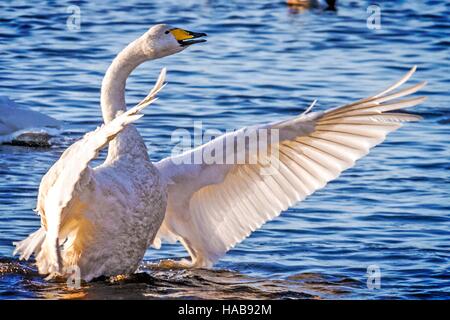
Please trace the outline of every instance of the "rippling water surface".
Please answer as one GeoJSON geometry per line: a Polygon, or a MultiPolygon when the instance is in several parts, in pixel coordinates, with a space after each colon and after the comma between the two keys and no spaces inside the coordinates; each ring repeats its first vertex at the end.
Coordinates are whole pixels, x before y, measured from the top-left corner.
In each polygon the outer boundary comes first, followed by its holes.
{"type": "Polygon", "coordinates": [[[445,1],[384,1],[381,8],[381,30],[369,30],[366,26],[368,1],[338,1],[338,11],[298,10],[286,6],[283,1],[178,1],[172,0],[136,1],[106,5],[91,1],[76,1],[81,10],[81,31],[66,31],[67,8],[73,1],[8,1],[0,3],[0,94],[65,122],[65,131],[50,150],[0,145],[0,298],[334,298],[341,299],[418,298],[437,299],[450,298],[450,163],[449,103],[450,73],[450,3],[445,1]],[[212,270],[187,271],[158,267],[159,259],[186,257],[181,245],[164,245],[160,251],[149,249],[139,274],[124,280],[93,282],[75,291],[67,290],[64,283],[43,281],[32,264],[20,262],[12,256],[12,241],[21,239],[38,227],[39,219],[33,212],[40,178],[69,144],[101,123],[99,92],[102,76],[116,53],[152,25],[161,22],[209,34],[208,42],[191,48],[180,54],[145,64],[135,71],[127,85],[128,104],[136,102],[146,94],[161,67],[168,67],[168,85],[156,103],[137,124],[155,161],[169,155],[172,147],[171,132],[178,127],[192,129],[195,121],[202,121],[202,129],[228,129],[285,118],[299,113],[314,99],[318,99],[318,110],[333,107],[374,93],[398,78],[412,65],[419,65],[414,80],[429,80],[429,85],[422,91],[430,99],[413,110],[424,117],[423,121],[406,125],[335,181],[270,222],[233,250],[212,270]],[[366,269],[370,264],[381,268],[381,289],[368,290],[366,269]]]}

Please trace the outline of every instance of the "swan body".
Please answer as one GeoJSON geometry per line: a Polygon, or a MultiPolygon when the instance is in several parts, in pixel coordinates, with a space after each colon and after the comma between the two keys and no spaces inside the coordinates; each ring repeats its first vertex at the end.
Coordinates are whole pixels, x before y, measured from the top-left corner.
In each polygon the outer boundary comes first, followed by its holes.
{"type": "MultiPolygon", "coordinates": [[[[96,277],[130,273],[135,271],[145,252],[151,232],[158,229],[164,214],[166,196],[158,181],[158,175],[153,166],[142,161],[134,161],[130,155],[111,161],[107,161],[98,167],[92,168],[87,165],[109,141],[113,139],[130,123],[140,118],[139,111],[154,100],[150,100],[126,112],[94,131],[87,134],[81,139],[68,148],[42,179],[36,211],[41,215],[41,228],[26,239],[16,244],[16,253],[21,253],[21,259],[28,259],[34,252],[39,272],[51,276],[62,275],[73,266],[79,267],[83,279],[88,281],[96,277]],[[154,214],[147,214],[151,205],[154,214]]],[[[162,84],[164,73],[158,83],[162,84]]],[[[157,84],[155,92],[161,87],[157,84]]]]}
{"type": "Polygon", "coordinates": [[[33,146],[44,146],[49,144],[50,136],[56,133],[61,126],[61,122],[51,117],[39,112],[20,106],[6,96],[0,96],[0,143],[21,144],[33,146]]]}
{"type": "Polygon", "coordinates": [[[24,240],[15,244],[21,259],[28,259],[34,252],[39,272],[50,277],[68,274],[75,266],[79,268],[82,279],[89,281],[100,276],[111,276],[131,273],[135,271],[163,221],[166,207],[167,195],[166,187],[161,181],[159,171],[150,161],[144,142],[135,127],[128,124],[140,118],[139,112],[154,100],[155,96],[163,86],[165,75],[165,68],[161,73],[156,85],[147,97],[135,107],[126,112],[125,97],[125,82],[132,70],[145,61],[158,58],[181,51],[190,45],[201,41],[194,39],[201,35],[163,25],[157,25],[129,45],[116,57],[106,73],[102,84],[101,103],[105,124],[68,148],[41,180],[36,211],[41,215],[41,228],[24,240]],[[109,143],[108,155],[104,163],[94,168],[89,167],[89,162],[109,143]]]}

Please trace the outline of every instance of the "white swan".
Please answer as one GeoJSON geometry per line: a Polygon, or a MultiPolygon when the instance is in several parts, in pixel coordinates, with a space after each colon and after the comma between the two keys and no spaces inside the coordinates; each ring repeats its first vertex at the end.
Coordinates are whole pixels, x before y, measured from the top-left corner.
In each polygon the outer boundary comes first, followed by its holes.
{"type": "Polygon", "coordinates": [[[168,203],[164,221],[154,241],[154,247],[159,248],[162,239],[182,242],[193,260],[179,262],[182,266],[201,267],[210,267],[229,250],[266,222],[336,178],[345,170],[351,167],[373,147],[384,140],[387,134],[401,127],[403,122],[420,120],[419,116],[396,111],[421,103],[426,98],[420,97],[401,100],[397,99],[414,93],[424,86],[424,82],[396,92],[392,92],[409,79],[416,69],[415,66],[398,82],[376,95],[324,112],[306,112],[294,118],[263,125],[244,128],[217,138],[204,145],[178,156],[170,157],[155,164],[168,186],[168,203]],[[255,134],[262,129],[278,129],[279,141],[271,144],[277,152],[258,152],[245,143],[243,151],[234,145],[245,136],[261,138],[255,134]],[[196,159],[211,158],[212,151],[220,155],[219,160],[245,155],[255,164],[221,164],[191,163],[196,159]]]}
{"type": "Polygon", "coordinates": [[[8,143],[20,145],[41,146],[49,145],[49,140],[52,135],[56,134],[61,126],[61,122],[51,117],[36,111],[31,110],[17,104],[5,96],[0,96],[0,143],[8,143]]]}
{"type": "Polygon", "coordinates": [[[136,129],[132,126],[123,127],[138,118],[137,112],[151,102],[156,93],[161,89],[165,76],[163,71],[151,93],[136,107],[126,112],[124,93],[126,80],[132,70],[144,61],[158,58],[181,51],[192,44],[205,41],[196,38],[204,35],[170,27],[166,25],[157,25],[129,45],[116,57],[106,73],[102,85],[101,100],[103,116],[106,124],[69,147],[43,178],[40,185],[37,206],[37,210],[41,217],[41,228],[24,240],[16,244],[15,253],[19,253],[21,259],[28,259],[34,252],[39,272],[53,277],[60,274],[64,275],[73,271],[72,267],[77,266],[81,274],[81,278],[88,281],[99,276],[109,276],[132,273],[136,270],[145,252],[160,226],[164,217],[167,197],[165,186],[161,183],[157,169],[150,162],[144,142],[136,129]],[[99,167],[91,168],[87,165],[110,140],[107,159],[99,167]]]}
{"type": "MultiPolygon", "coordinates": [[[[230,249],[267,221],[277,216],[284,210],[321,188],[368,153],[369,149],[383,141],[387,134],[401,127],[403,122],[420,120],[419,116],[394,111],[420,104],[425,98],[397,99],[416,92],[426,84],[421,83],[397,92],[392,92],[409,79],[415,70],[415,66],[399,81],[377,95],[324,112],[307,112],[287,120],[245,128],[222,136],[204,145],[178,156],[170,157],[151,165],[142,139],[132,125],[127,127],[110,143],[107,161],[98,168],[90,169],[87,165],[101,144],[93,144],[89,138],[75,150],[83,156],[81,162],[65,155],[43,179],[37,209],[42,215],[43,228],[16,246],[22,258],[27,258],[35,251],[40,272],[49,273],[61,270],[60,264],[67,266],[78,263],[83,279],[88,280],[101,275],[113,275],[133,272],[144,254],[147,243],[159,248],[162,240],[181,241],[193,260],[179,262],[184,267],[210,267],[230,249]],[[244,143],[244,158],[256,160],[256,164],[222,164],[192,163],[193,159],[202,159],[213,150],[226,157],[242,156],[242,151],[234,145],[243,137],[258,133],[261,129],[278,130],[279,139],[270,143],[278,153],[259,153],[244,143]],[[96,146],[86,156],[84,150],[86,145],[96,146]],[[267,171],[267,163],[277,164],[276,169],[267,171]],[[59,247],[65,240],[64,247],[60,252],[59,247]],[[62,170],[73,167],[78,170],[62,170]],[[55,181],[50,186],[47,181],[55,181]]],[[[102,85],[102,109],[107,128],[118,112],[125,110],[124,92],[126,79],[133,69],[142,62],[178,52],[191,44],[204,41],[198,38],[204,35],[171,28],[165,25],[157,25],[121,52],[108,70],[102,85]]]]}

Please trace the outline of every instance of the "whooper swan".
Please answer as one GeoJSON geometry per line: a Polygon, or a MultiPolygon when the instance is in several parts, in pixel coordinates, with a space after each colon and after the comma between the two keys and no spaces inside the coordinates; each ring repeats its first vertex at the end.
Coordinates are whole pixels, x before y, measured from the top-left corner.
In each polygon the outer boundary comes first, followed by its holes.
{"type": "MultiPolygon", "coordinates": [[[[68,203],[67,210],[74,213],[71,220],[64,215],[59,219],[61,210],[49,204],[49,210],[53,210],[59,236],[55,238],[54,223],[47,225],[43,218],[43,228],[18,245],[17,251],[26,259],[36,250],[41,273],[49,273],[57,268],[58,253],[66,265],[76,264],[80,266],[82,277],[88,280],[100,275],[113,275],[133,272],[144,254],[146,244],[159,248],[162,240],[180,241],[191,255],[191,261],[180,261],[183,267],[210,267],[229,250],[266,222],[339,176],[341,172],[351,167],[373,147],[383,141],[387,134],[401,127],[404,122],[420,120],[419,116],[397,111],[421,103],[425,98],[398,99],[417,92],[425,83],[394,92],[397,88],[408,80],[415,71],[415,66],[398,82],[376,95],[362,100],[323,112],[306,112],[291,119],[245,128],[226,134],[183,154],[164,159],[152,166],[142,139],[132,125],[128,126],[110,142],[107,160],[103,165],[77,177],[67,173],[75,187],[69,198],[78,199],[68,203]],[[278,152],[256,152],[245,143],[242,151],[234,145],[244,136],[251,136],[254,132],[259,140],[261,130],[277,131],[279,139],[270,143],[270,148],[278,152]],[[234,159],[244,153],[244,159],[253,159],[252,163],[197,163],[194,159],[202,159],[212,151],[234,159]],[[42,249],[42,240],[51,230],[53,239],[47,249],[42,249]],[[274,170],[267,170],[267,164],[277,164],[274,170]],[[59,244],[65,244],[62,251],[56,250],[59,244]],[[227,149],[229,141],[233,147],[227,149]]],[[[125,82],[130,73],[141,63],[181,51],[192,44],[204,41],[201,37],[206,34],[190,32],[165,25],[157,25],[133,42],[118,55],[109,69],[102,84],[102,109],[105,122],[109,123],[118,113],[125,110],[125,82]]],[[[48,196],[47,192],[38,200],[38,209],[41,213],[46,207],[40,207],[48,196]]],[[[64,173],[61,166],[53,174],[57,178],[64,173]]]]}

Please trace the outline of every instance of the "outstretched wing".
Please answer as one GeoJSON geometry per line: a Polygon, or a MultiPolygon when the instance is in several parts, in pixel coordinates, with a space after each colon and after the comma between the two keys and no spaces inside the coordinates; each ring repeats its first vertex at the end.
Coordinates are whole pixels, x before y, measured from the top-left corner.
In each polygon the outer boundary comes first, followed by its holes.
{"type": "MultiPolygon", "coordinates": [[[[419,116],[395,111],[416,105],[424,101],[423,97],[400,100],[397,99],[414,93],[426,84],[421,83],[394,93],[392,91],[408,80],[415,71],[415,66],[401,80],[377,95],[340,107],[323,112],[305,113],[295,118],[263,126],[247,128],[222,136],[200,147],[179,156],[164,159],[156,165],[169,184],[168,206],[165,219],[155,239],[154,246],[159,247],[161,239],[180,240],[191,255],[193,266],[209,267],[227,251],[248,236],[263,224],[277,216],[284,210],[326,185],[330,181],[338,177],[340,173],[354,165],[356,161],[368,153],[370,149],[384,140],[387,134],[401,127],[403,122],[420,120],[419,116]],[[254,159],[253,163],[239,164],[192,164],[193,160],[200,159],[212,149],[221,150],[226,141],[238,140],[240,136],[250,134],[261,129],[279,129],[279,142],[272,143],[277,152],[258,153],[252,152],[246,143],[244,148],[248,159],[254,159]]],[[[223,154],[239,153],[238,147],[223,148],[223,154]]]]}
{"type": "Polygon", "coordinates": [[[90,161],[96,158],[100,150],[129,124],[144,116],[139,112],[156,100],[155,96],[163,86],[165,75],[165,69],[163,69],[155,86],[147,97],[134,107],[120,115],[110,122],[85,135],[82,139],[76,142],[67,149],[42,179],[39,190],[37,210],[41,217],[42,226],[46,229],[46,236],[43,248],[39,255],[45,256],[45,259],[36,258],[48,265],[40,266],[39,270],[47,270],[47,273],[60,272],[61,263],[59,253],[59,244],[60,230],[71,216],[74,211],[66,209],[75,205],[71,202],[77,198],[77,192],[91,180],[91,169],[88,165],[90,161]]]}

